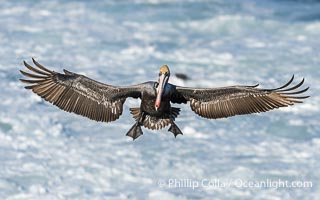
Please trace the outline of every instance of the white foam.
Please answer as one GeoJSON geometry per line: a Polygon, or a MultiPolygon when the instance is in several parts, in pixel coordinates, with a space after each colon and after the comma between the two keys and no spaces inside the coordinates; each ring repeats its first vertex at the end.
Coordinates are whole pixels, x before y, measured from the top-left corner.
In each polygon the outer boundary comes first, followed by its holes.
{"type": "Polygon", "coordinates": [[[234,63],[233,56],[230,52],[221,52],[217,53],[212,51],[208,49],[198,48],[200,49],[186,50],[180,50],[173,52],[169,54],[165,54],[157,52],[153,55],[157,58],[160,59],[164,59],[177,62],[192,64],[206,64],[213,65],[211,64],[219,65],[228,66],[226,65],[231,65],[234,63]]]}
{"type": "Polygon", "coordinates": [[[291,119],[293,120],[289,120],[289,124],[295,126],[300,126],[304,125],[305,122],[301,119],[291,119]]]}
{"type": "Polygon", "coordinates": [[[154,191],[149,192],[148,197],[148,199],[153,200],[163,199],[170,200],[181,200],[188,199],[180,195],[179,197],[172,194],[168,192],[159,190],[156,190],[154,191]]]}
{"type": "Polygon", "coordinates": [[[210,137],[206,134],[202,133],[198,131],[196,131],[196,129],[192,127],[188,126],[185,126],[182,131],[185,135],[186,137],[204,139],[208,138],[210,137]]]}
{"type": "Polygon", "coordinates": [[[254,38],[248,38],[244,40],[247,47],[252,48],[262,48],[267,46],[266,43],[265,43],[254,38]]]}
{"type": "Polygon", "coordinates": [[[2,9],[1,14],[2,15],[17,15],[25,13],[27,10],[27,8],[25,7],[20,6],[16,6],[11,8],[2,9]]]}
{"type": "Polygon", "coordinates": [[[320,22],[316,22],[306,25],[305,30],[306,28],[306,31],[313,33],[320,33],[320,22]]]}

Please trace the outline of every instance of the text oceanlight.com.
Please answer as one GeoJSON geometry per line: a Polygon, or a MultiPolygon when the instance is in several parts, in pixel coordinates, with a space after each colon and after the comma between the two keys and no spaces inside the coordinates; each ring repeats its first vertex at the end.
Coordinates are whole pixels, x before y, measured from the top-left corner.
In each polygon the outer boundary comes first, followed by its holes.
{"type": "Polygon", "coordinates": [[[233,179],[203,179],[199,180],[195,179],[179,179],[174,178],[170,179],[158,179],[158,187],[171,188],[189,188],[193,189],[202,188],[228,188],[232,187],[241,188],[272,188],[276,189],[281,188],[312,188],[313,184],[311,181],[291,180],[276,179],[256,180],[233,179]]]}

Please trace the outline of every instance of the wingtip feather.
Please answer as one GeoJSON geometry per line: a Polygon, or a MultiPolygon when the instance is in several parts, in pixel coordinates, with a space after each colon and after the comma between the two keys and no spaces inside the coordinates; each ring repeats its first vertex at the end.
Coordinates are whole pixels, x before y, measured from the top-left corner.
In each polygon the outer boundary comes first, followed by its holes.
{"type": "Polygon", "coordinates": [[[65,69],[63,69],[64,73],[67,75],[73,74],[73,73],[65,69]]]}
{"type": "Polygon", "coordinates": [[[50,73],[48,74],[53,74],[53,71],[51,71],[39,63],[33,58],[32,59],[33,63],[39,68],[44,71],[50,73]]]}

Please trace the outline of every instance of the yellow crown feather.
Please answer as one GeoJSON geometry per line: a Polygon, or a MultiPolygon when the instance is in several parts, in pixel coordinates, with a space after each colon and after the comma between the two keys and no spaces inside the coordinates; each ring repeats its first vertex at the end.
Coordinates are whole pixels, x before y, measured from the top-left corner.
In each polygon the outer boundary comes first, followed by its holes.
{"type": "Polygon", "coordinates": [[[160,67],[160,72],[164,74],[165,73],[170,73],[169,67],[166,65],[162,65],[164,66],[160,67]]]}

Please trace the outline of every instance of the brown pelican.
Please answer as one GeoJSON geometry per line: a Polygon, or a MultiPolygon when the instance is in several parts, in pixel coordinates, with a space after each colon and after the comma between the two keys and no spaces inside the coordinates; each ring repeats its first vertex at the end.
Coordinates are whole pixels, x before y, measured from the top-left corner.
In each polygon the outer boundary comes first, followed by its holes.
{"type": "Polygon", "coordinates": [[[295,90],[304,84],[304,79],[296,85],[289,87],[293,80],[294,76],[287,83],[280,87],[275,89],[261,89],[257,88],[258,84],[253,86],[235,86],[215,88],[199,88],[181,87],[168,83],[170,72],[167,65],[161,66],[158,81],[151,81],[131,86],[114,86],[95,81],[83,75],[64,70],[64,74],[49,70],[34,60],[32,58],[35,68],[24,61],[24,66],[34,73],[25,72],[20,70],[23,75],[33,79],[20,79],[22,82],[32,84],[24,88],[30,89],[45,100],[68,112],[72,112],[89,118],[96,121],[109,122],[117,120],[123,111],[123,105],[127,97],[138,98],[142,99],[140,107],[129,109],[136,122],[126,134],[134,139],[143,134],[141,126],[154,130],[158,130],[170,125],[168,131],[172,132],[175,137],[182,133],[174,122],[180,112],[180,108],[172,107],[170,103],[178,103],[178,104],[190,102],[191,109],[197,114],[202,117],[211,119],[224,118],[238,115],[265,112],[276,108],[283,107],[297,103],[302,103],[301,99],[307,98],[310,96],[296,96],[307,91],[310,87],[300,90],[295,90]]]}

